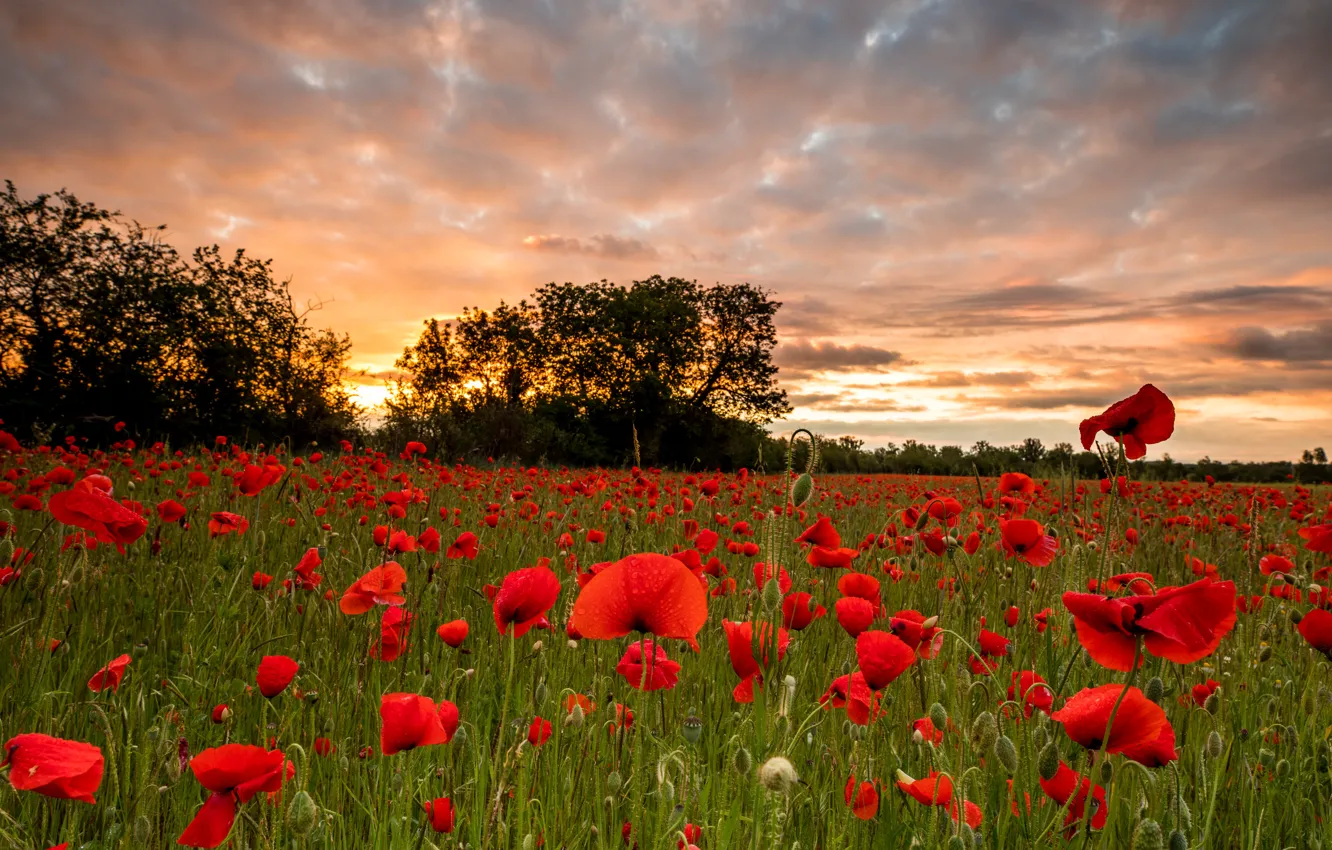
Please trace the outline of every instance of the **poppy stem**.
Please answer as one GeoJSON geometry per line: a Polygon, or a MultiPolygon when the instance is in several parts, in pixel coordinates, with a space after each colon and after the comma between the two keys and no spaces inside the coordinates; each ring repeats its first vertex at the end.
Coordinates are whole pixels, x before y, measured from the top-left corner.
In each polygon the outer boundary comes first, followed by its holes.
{"type": "MultiPolygon", "coordinates": [[[[1140,635],[1135,642],[1135,648],[1134,661],[1127,680],[1110,712],[1100,746],[1100,751],[1109,757],[1108,749],[1114,721],[1128,691],[1134,685],[1142,659],[1143,649],[1143,640],[1140,635]]],[[[1091,834],[1089,828],[1095,781],[1094,776],[1089,766],[1089,777],[1092,782],[1092,788],[1089,792],[1089,802],[1084,808],[1081,830],[1084,832],[1084,848],[1091,834]]]]}

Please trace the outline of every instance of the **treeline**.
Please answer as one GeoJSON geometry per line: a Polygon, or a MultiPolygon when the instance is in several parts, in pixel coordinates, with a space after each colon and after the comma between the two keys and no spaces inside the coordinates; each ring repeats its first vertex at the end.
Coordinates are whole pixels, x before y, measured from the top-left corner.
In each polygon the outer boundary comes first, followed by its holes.
{"type": "Polygon", "coordinates": [[[357,413],[343,379],[351,345],[349,337],[309,326],[307,309],[294,305],[286,283],[273,279],[270,264],[238,253],[225,257],[216,246],[199,248],[187,259],[160,238],[162,227],[147,228],[63,191],[25,201],[8,180],[0,202],[0,416],[8,430],[37,439],[78,435],[101,443],[130,436],[183,443],[210,439],[220,431],[253,441],[289,439],[299,444],[338,438],[355,430],[357,413]],[[119,423],[128,423],[130,434],[120,433],[119,423]]]}
{"type": "Polygon", "coordinates": [[[444,456],[509,457],[523,462],[586,466],[647,465],[701,468],[752,466],[756,463],[766,424],[790,411],[771,356],[777,340],[773,319],[780,306],[765,290],[748,284],[707,286],[679,278],[654,276],[625,286],[602,281],[588,285],[548,284],[516,304],[502,303],[492,310],[469,308],[453,322],[426,321],[418,340],[397,361],[383,432],[391,442],[420,438],[444,456]]]}
{"type": "MultiPolygon", "coordinates": [[[[867,450],[862,440],[847,435],[836,439],[820,438],[820,468],[831,473],[953,475],[996,476],[1010,470],[1043,478],[1072,473],[1083,480],[1108,477],[1100,456],[1093,452],[1083,451],[1064,441],[1047,449],[1039,439],[1029,438],[1013,446],[995,446],[981,440],[968,449],[950,445],[938,447],[907,439],[901,446],[893,443],[867,450]]],[[[1216,482],[1268,483],[1292,480],[1307,484],[1332,483],[1332,467],[1322,449],[1305,452],[1300,462],[1277,461],[1265,462],[1216,461],[1205,457],[1191,464],[1173,460],[1168,453],[1155,460],[1140,460],[1129,463],[1129,474],[1136,480],[1167,481],[1205,481],[1209,476],[1216,482]]],[[[769,438],[763,455],[785,457],[786,439],[769,438]]],[[[796,466],[802,468],[808,456],[808,443],[798,439],[795,450],[796,466]]]]}

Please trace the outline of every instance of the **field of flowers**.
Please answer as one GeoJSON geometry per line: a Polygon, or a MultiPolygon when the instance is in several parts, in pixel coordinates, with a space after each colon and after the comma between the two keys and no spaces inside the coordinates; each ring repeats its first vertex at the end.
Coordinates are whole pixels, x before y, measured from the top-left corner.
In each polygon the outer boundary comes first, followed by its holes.
{"type": "Polygon", "coordinates": [[[0,773],[0,848],[588,848],[732,848],[1319,847],[1331,841],[1332,627],[1332,491],[1291,484],[1257,487],[1125,480],[1125,463],[1171,435],[1175,409],[1151,386],[1081,424],[1084,447],[1100,434],[1108,468],[1104,480],[821,476],[797,469],[774,475],[475,467],[435,457],[418,442],[389,454],[343,445],[296,455],[282,447],[119,445],[93,451],[76,439],[29,447],[0,430],[0,773]]]}

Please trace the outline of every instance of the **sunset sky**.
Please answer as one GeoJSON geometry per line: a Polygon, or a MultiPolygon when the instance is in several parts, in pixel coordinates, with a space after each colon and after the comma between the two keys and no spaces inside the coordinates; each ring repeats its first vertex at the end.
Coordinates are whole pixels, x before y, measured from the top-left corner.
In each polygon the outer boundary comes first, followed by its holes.
{"type": "MultiPolygon", "coordinates": [[[[1332,440],[1332,7],[1324,0],[909,0],[897,2],[612,0],[282,0],[0,1],[0,172],[26,197],[61,188],[155,226],[179,249],[214,242],[269,258],[300,298],[326,302],[315,321],[352,334],[355,366],[382,375],[426,320],[522,297],[547,281],[633,280],[655,274],[764,285],[780,299],[778,364],[795,410],[787,425],[884,442],[1077,442],[1077,421],[1152,381],[1179,407],[1176,435],[1149,456],[1285,459],[1332,440]]],[[[371,377],[358,390],[372,402],[383,384],[371,377]]]]}

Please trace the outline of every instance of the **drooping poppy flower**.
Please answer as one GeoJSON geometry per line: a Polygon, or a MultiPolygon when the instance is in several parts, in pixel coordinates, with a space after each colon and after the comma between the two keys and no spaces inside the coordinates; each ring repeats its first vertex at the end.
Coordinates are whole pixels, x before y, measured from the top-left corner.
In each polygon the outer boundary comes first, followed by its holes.
{"type": "Polygon", "coordinates": [[[88,684],[89,689],[95,692],[101,692],[109,687],[113,692],[118,690],[126,669],[131,661],[131,656],[127,654],[122,654],[110,662],[93,675],[88,684]]]}
{"type": "Polygon", "coordinates": [[[919,733],[923,741],[929,742],[937,745],[943,741],[944,735],[944,730],[936,728],[932,720],[928,717],[924,717],[913,721],[912,725],[913,733],[919,733]]]}
{"type": "Polygon", "coordinates": [[[1147,652],[1177,663],[1189,663],[1212,654],[1236,623],[1234,582],[1216,582],[1208,577],[1182,587],[1163,587],[1156,594],[1113,598],[1067,591],[1063,597],[1064,605],[1074,616],[1079,641],[1093,659],[1109,669],[1128,671],[1132,667],[1137,638],[1142,637],[1147,652]]]}
{"type": "Polygon", "coordinates": [[[879,631],[864,631],[856,639],[857,661],[868,685],[873,691],[881,690],[893,681],[916,661],[916,653],[908,645],[891,633],[879,631]]]}
{"type": "Polygon", "coordinates": [[[444,643],[453,648],[458,648],[467,638],[469,631],[469,625],[465,619],[459,619],[444,624],[438,627],[437,633],[444,643]]]}
{"type": "Polygon", "coordinates": [[[1029,519],[1000,520],[1001,541],[1007,557],[1018,557],[1032,566],[1041,567],[1048,566],[1053,560],[1058,550],[1058,542],[1054,537],[1048,534],[1039,522],[1029,519]]]}
{"type": "Polygon", "coordinates": [[[193,847],[213,848],[222,844],[228,836],[240,806],[261,792],[276,792],[294,768],[285,758],[282,750],[267,750],[261,747],[241,744],[227,744],[202,751],[191,760],[189,765],[198,782],[212,793],[178,839],[177,844],[193,847]]]}
{"type": "Polygon", "coordinates": [[[1069,806],[1063,825],[1068,829],[1076,829],[1083,819],[1088,791],[1092,793],[1092,812],[1090,818],[1090,828],[1099,830],[1104,827],[1108,816],[1105,788],[1097,784],[1093,791],[1090,779],[1079,774],[1065,763],[1061,761],[1055,775],[1049,780],[1040,777],[1039,782],[1044,793],[1061,806],[1069,806]]]}
{"type": "Polygon", "coordinates": [[[262,466],[250,464],[234,479],[238,490],[241,494],[250,497],[258,496],[263,490],[279,480],[285,471],[284,467],[274,464],[266,464],[262,466]]]}
{"type": "Polygon", "coordinates": [[[369,656],[385,662],[391,662],[397,659],[406,648],[407,635],[411,625],[412,615],[406,612],[400,607],[388,607],[382,615],[379,640],[371,646],[369,656]]]}
{"type": "Polygon", "coordinates": [[[220,511],[211,513],[208,525],[210,537],[217,537],[232,533],[242,535],[249,529],[249,520],[243,516],[225,511],[220,511]]]}
{"type": "Polygon", "coordinates": [[[1081,421],[1079,430],[1083,449],[1089,450],[1098,432],[1104,432],[1113,439],[1122,442],[1126,457],[1132,461],[1146,456],[1146,445],[1163,442],[1173,434],[1176,410],[1170,399],[1152,384],[1145,384],[1137,393],[1112,405],[1103,413],[1081,421]]]}
{"type": "Polygon", "coordinates": [[[377,605],[397,606],[405,603],[405,597],[400,594],[408,578],[405,571],[397,562],[390,561],[368,571],[345,590],[339,604],[340,609],[344,614],[357,615],[370,610],[377,605]]]}
{"type": "Polygon", "coordinates": [[[263,656],[258,668],[256,678],[261,694],[265,697],[271,699],[283,692],[289,686],[299,669],[299,665],[292,659],[284,655],[263,656]]]}
{"type": "Polygon", "coordinates": [[[30,791],[52,798],[72,800],[92,804],[96,802],[94,796],[102,780],[104,761],[101,749],[92,744],[58,738],[38,733],[29,733],[16,736],[6,742],[0,767],[9,766],[9,782],[16,791],[30,791]]]}
{"type": "Polygon", "coordinates": [[[441,700],[438,705],[429,697],[408,693],[390,693],[381,697],[381,748],[384,755],[391,755],[423,746],[448,743],[456,732],[460,719],[457,707],[451,701],[441,700]]]}
{"type": "Polygon", "coordinates": [[[1295,566],[1289,559],[1280,555],[1270,554],[1261,558],[1259,563],[1260,573],[1266,576],[1276,573],[1285,574],[1292,572],[1295,566]]]}
{"type": "Polygon", "coordinates": [[[847,548],[833,548],[816,546],[811,549],[807,556],[806,561],[810,566],[818,568],[843,569],[849,568],[852,560],[859,556],[859,550],[847,548]]]}
{"type": "Polygon", "coordinates": [[[853,572],[842,575],[837,582],[838,591],[844,596],[862,598],[873,604],[875,616],[879,615],[882,610],[880,591],[881,585],[877,578],[863,573],[853,572]]]}
{"type": "Polygon", "coordinates": [[[1007,695],[1008,699],[1022,704],[1025,717],[1031,717],[1033,710],[1040,710],[1048,715],[1053,705],[1054,695],[1052,688],[1041,676],[1034,671],[1029,670],[1015,671],[1011,675],[1011,683],[1008,688],[1007,695]]]}
{"type": "Polygon", "coordinates": [[[158,515],[162,522],[170,524],[178,522],[185,516],[187,511],[185,506],[174,500],[168,499],[158,504],[157,509],[158,515]]]}
{"type": "Polygon", "coordinates": [[[1063,724],[1068,736],[1087,750],[1104,750],[1107,754],[1124,753],[1131,749],[1150,748],[1160,740],[1163,727],[1169,725],[1164,710],[1145,696],[1139,688],[1113,684],[1083,690],[1068,699],[1062,708],[1051,715],[1052,720],[1063,724]],[[1117,702],[1118,708],[1107,740],[1106,735],[1107,725],[1117,702]]]}
{"type": "Polygon", "coordinates": [[[437,833],[451,833],[455,825],[455,819],[454,810],[450,798],[441,797],[430,801],[426,801],[424,805],[432,827],[433,831],[437,833]]]}
{"type": "MultiPolygon", "coordinates": [[[[762,673],[771,663],[770,650],[772,639],[770,623],[763,623],[759,630],[762,663],[754,656],[754,632],[752,623],[723,620],[723,625],[727,640],[730,660],[734,671],[742,680],[733,690],[733,698],[739,703],[752,703],[756,683],[761,688],[763,680],[762,673]]],[[[778,661],[785,657],[790,635],[786,629],[780,628],[777,635],[778,661]]]]}
{"type": "Polygon", "coordinates": [[[1009,494],[1030,495],[1035,493],[1035,483],[1031,477],[1023,473],[1017,472],[1006,472],[1001,475],[998,481],[997,489],[1002,494],[1009,494]]]}
{"type": "Polygon", "coordinates": [[[1332,659],[1332,613],[1319,607],[1312,610],[1303,617],[1297,627],[1300,634],[1310,646],[1332,659]]]}
{"type": "Polygon", "coordinates": [[[455,559],[465,558],[473,561],[477,556],[479,549],[479,543],[476,533],[465,531],[460,534],[452,544],[446,549],[446,558],[455,559]]]}
{"type": "Polygon", "coordinates": [[[799,631],[807,627],[810,623],[826,614],[824,606],[817,604],[809,593],[801,592],[795,592],[785,597],[782,604],[783,618],[783,625],[789,629],[799,631]]]}
{"type": "Polygon", "coordinates": [[[851,637],[855,638],[865,631],[872,625],[875,614],[873,604],[867,600],[857,597],[844,597],[836,601],[834,611],[838,622],[851,637]]]}
{"type": "Polygon", "coordinates": [[[665,650],[651,640],[644,639],[630,643],[615,669],[632,688],[649,691],[675,688],[681,665],[670,660],[665,650]]]}
{"type": "Polygon", "coordinates": [[[916,651],[922,659],[933,659],[942,647],[943,635],[941,629],[935,625],[937,617],[927,618],[918,611],[907,609],[896,613],[889,620],[889,630],[901,640],[916,651]]]}
{"type": "Polygon", "coordinates": [[[538,566],[509,572],[491,597],[494,620],[500,635],[508,635],[511,627],[513,638],[522,637],[533,627],[545,620],[545,614],[554,603],[561,589],[558,577],[548,567],[538,566]]]}
{"type": "Polygon", "coordinates": [[[571,623],[584,637],[601,640],[617,638],[633,632],[649,633],[658,638],[684,639],[697,651],[696,634],[707,620],[707,593],[699,578],[679,560],[654,553],[629,555],[600,571],[582,588],[573,608],[571,623]]]}
{"type": "Polygon", "coordinates": [[[879,796],[875,783],[870,781],[862,781],[857,785],[854,773],[848,779],[845,787],[844,794],[847,805],[851,807],[856,818],[863,820],[871,820],[878,814],[879,796]]]}
{"type": "Polygon", "coordinates": [[[528,743],[533,746],[541,746],[548,741],[552,733],[552,724],[548,721],[538,716],[534,718],[529,727],[527,738],[528,743]]]}
{"type": "Polygon", "coordinates": [[[981,629],[978,640],[980,650],[983,655],[993,658],[1006,657],[1012,652],[1012,641],[1002,635],[987,629],[981,629]]]}

